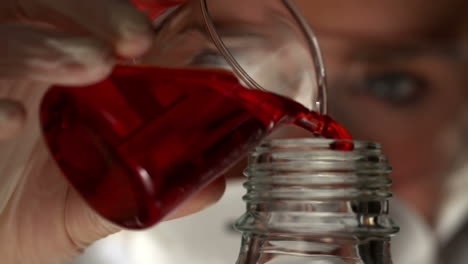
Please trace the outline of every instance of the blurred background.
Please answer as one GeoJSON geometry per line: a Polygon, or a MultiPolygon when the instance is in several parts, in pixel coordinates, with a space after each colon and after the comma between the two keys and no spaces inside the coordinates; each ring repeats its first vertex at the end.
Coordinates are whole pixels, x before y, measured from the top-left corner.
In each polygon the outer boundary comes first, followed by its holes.
{"type": "MultiPolygon", "coordinates": [[[[394,198],[391,205],[391,213],[402,231],[393,239],[392,254],[395,264],[468,264],[468,221],[468,168],[467,164],[468,132],[468,72],[467,68],[468,46],[468,2],[464,0],[387,0],[335,1],[297,0],[298,4],[319,38],[328,73],[330,115],[349,129],[355,139],[380,142],[394,169],[392,173],[394,198]]],[[[121,263],[130,264],[163,263],[167,264],[200,263],[206,264],[235,263],[240,245],[240,236],[230,225],[244,212],[242,178],[244,163],[238,165],[229,173],[227,191],[219,203],[197,214],[161,224],[149,230],[138,232],[121,232],[98,242],[86,251],[74,264],[121,263]]],[[[295,137],[307,135],[300,130],[287,128],[273,135],[279,137],[295,137]]]]}

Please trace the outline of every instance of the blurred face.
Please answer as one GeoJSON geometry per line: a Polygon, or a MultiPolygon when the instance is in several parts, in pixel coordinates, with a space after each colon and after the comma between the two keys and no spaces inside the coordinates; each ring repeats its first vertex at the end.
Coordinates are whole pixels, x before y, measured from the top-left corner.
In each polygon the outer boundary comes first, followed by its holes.
{"type": "MultiPolygon", "coordinates": [[[[442,0],[429,2],[422,0],[371,0],[351,1],[345,0],[323,1],[302,0],[298,2],[320,40],[328,72],[330,114],[350,130],[356,139],[377,141],[382,143],[393,167],[394,191],[422,211],[427,211],[431,205],[422,205],[433,198],[437,199],[440,188],[450,169],[466,148],[464,130],[468,122],[467,99],[467,71],[468,25],[466,15],[468,8],[465,0],[442,0]]],[[[427,216],[430,212],[422,212],[427,216]]]]}

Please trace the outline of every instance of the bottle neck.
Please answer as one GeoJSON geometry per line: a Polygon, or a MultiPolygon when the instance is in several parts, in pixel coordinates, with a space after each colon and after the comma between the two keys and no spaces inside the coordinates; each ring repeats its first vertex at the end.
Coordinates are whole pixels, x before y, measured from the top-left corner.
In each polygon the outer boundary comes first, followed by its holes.
{"type": "Polygon", "coordinates": [[[390,239],[381,237],[377,238],[362,239],[357,237],[353,238],[344,238],[328,236],[306,237],[300,239],[296,237],[266,237],[251,233],[247,233],[243,235],[240,255],[236,263],[239,264],[297,264],[313,263],[328,264],[392,264],[390,249],[390,239]]]}
{"type": "Polygon", "coordinates": [[[388,177],[390,168],[378,145],[371,143],[354,142],[354,151],[335,151],[330,149],[330,145],[334,141],[317,139],[299,140],[278,140],[265,143],[250,155],[249,166],[244,173],[248,179],[245,185],[248,193],[243,197],[247,204],[247,211],[236,223],[236,228],[243,233],[242,247],[237,264],[289,263],[306,263],[387,264],[391,263],[390,250],[390,236],[399,230],[388,216],[388,199],[392,196],[388,189],[391,182],[388,177]]]}

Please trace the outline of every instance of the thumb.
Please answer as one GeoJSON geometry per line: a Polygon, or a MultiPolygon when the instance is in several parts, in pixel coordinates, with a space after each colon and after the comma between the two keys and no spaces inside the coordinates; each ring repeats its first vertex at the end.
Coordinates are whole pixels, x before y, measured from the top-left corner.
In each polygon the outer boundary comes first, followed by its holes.
{"type": "Polygon", "coordinates": [[[77,253],[81,253],[84,249],[97,240],[119,231],[120,228],[107,221],[92,210],[73,188],[69,187],[67,196],[65,212],[65,227],[67,234],[77,251],[77,253]]]}

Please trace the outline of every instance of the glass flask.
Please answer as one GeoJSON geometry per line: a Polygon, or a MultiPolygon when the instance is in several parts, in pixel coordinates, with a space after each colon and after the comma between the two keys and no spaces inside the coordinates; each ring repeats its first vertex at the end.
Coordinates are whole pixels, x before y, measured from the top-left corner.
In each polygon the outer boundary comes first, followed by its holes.
{"type": "Polygon", "coordinates": [[[264,142],[249,156],[249,166],[245,171],[248,181],[244,184],[248,193],[243,197],[247,204],[246,213],[236,222],[235,227],[242,232],[242,243],[237,264],[304,264],[308,263],[321,264],[392,264],[390,252],[390,236],[398,231],[398,227],[390,220],[388,201],[391,196],[389,189],[391,182],[388,176],[391,168],[377,143],[353,141],[354,149],[350,151],[338,151],[331,148],[337,141],[325,139],[284,139],[264,142]]]}
{"type": "MultiPolygon", "coordinates": [[[[333,137],[341,135],[329,118],[322,116],[325,112],[325,76],[319,49],[311,31],[293,3],[287,0],[193,0],[166,10],[154,20],[154,44],[144,56],[123,61],[117,65],[109,78],[98,83],[79,88],[54,86],[45,95],[41,105],[40,118],[45,139],[53,156],[67,179],[84,198],[101,216],[122,227],[138,229],[148,227],[160,221],[183,202],[230,168],[279,124],[306,120],[305,125],[314,133],[333,137]]],[[[152,1],[135,1],[151,17],[158,13],[152,1]]]]}

